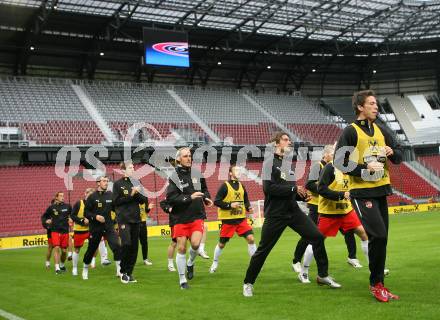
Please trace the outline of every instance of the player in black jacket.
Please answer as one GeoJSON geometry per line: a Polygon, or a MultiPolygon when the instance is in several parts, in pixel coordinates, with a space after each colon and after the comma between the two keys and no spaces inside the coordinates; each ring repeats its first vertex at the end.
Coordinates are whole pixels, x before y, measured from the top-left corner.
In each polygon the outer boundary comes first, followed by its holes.
{"type": "Polygon", "coordinates": [[[352,101],[357,120],[344,129],[337,144],[334,162],[336,168],[349,175],[350,196],[353,207],[359,216],[368,236],[369,246],[370,291],[379,302],[386,302],[390,299],[398,299],[398,296],[392,294],[384,285],[384,275],[388,235],[388,206],[386,197],[392,194],[388,163],[390,161],[395,164],[399,164],[402,160],[402,154],[395,140],[389,131],[375,123],[378,113],[378,107],[374,91],[366,90],[354,93],[352,101]],[[352,149],[350,153],[348,148],[352,149]]]}
{"type": "Polygon", "coordinates": [[[113,208],[113,199],[112,192],[107,190],[109,180],[107,176],[102,176],[97,179],[97,190],[88,196],[85,205],[85,216],[89,222],[89,242],[88,247],[83,259],[84,265],[82,276],[84,280],[88,280],[88,269],[94,255],[99,246],[102,236],[106,238],[113,253],[116,266],[116,275],[120,277],[120,261],[121,249],[118,237],[115,231],[111,215],[113,208]]]}
{"type": "Polygon", "coordinates": [[[290,159],[284,159],[285,154],[289,154],[291,150],[291,141],[288,134],[282,132],[278,132],[271,141],[275,149],[274,157],[266,160],[263,166],[263,188],[265,196],[264,207],[265,220],[262,227],[261,239],[257,250],[251,258],[250,263],[245,276],[243,287],[243,295],[247,297],[253,296],[253,285],[267,257],[287,226],[288,226],[312,243],[315,258],[318,268],[318,275],[317,280],[319,284],[327,285],[336,287],[333,279],[328,276],[328,260],[323,245],[324,238],[315,225],[301,210],[297,204],[297,200],[306,201],[310,199],[304,187],[300,186],[296,186],[290,159]]]}
{"type": "Polygon", "coordinates": [[[51,206],[49,206],[43,215],[42,221],[50,228],[51,232],[52,242],[54,249],[55,270],[58,275],[66,270],[64,264],[66,257],[66,253],[68,245],[69,231],[69,223],[73,222],[70,220],[71,209],[71,205],[64,203],[64,192],[57,192],[52,202],[51,206]]]}
{"type": "Polygon", "coordinates": [[[246,189],[240,180],[242,172],[242,168],[233,163],[229,169],[229,180],[222,184],[217,192],[214,203],[218,208],[218,218],[221,223],[220,234],[219,241],[215,248],[213,262],[210,268],[210,273],[215,273],[218,267],[219,258],[228,241],[232,238],[235,233],[244,238],[248,244],[248,253],[250,257],[254,254],[257,248],[255,242],[252,228],[247,221],[246,213],[252,213],[253,211],[251,207],[246,189]]]}
{"type": "Polygon", "coordinates": [[[179,275],[179,282],[182,289],[189,288],[185,274],[185,265],[187,272],[187,276],[190,281],[194,275],[194,260],[198,254],[198,250],[202,237],[204,226],[204,220],[206,216],[204,205],[212,206],[213,204],[204,179],[200,172],[191,169],[192,161],[191,150],[188,148],[181,148],[176,155],[177,168],[170,178],[167,190],[167,202],[173,208],[169,218],[175,219],[174,232],[174,236],[177,240],[177,246],[178,252],[176,256],[176,262],[179,275]],[[191,245],[189,250],[190,256],[186,263],[186,250],[187,240],[189,240],[191,245]]]}
{"type": "Polygon", "coordinates": [[[121,257],[121,282],[125,284],[138,282],[132,275],[138,252],[140,225],[141,221],[139,204],[144,204],[148,207],[148,198],[142,194],[142,186],[139,181],[133,178],[134,168],[132,161],[121,162],[120,168],[124,171],[124,177],[114,183],[113,188],[113,201],[116,214],[116,218],[118,222],[119,235],[121,239],[122,250],[121,257]]]}
{"type": "Polygon", "coordinates": [[[89,222],[85,215],[85,203],[89,195],[93,193],[96,190],[92,188],[87,188],[84,193],[84,198],[77,201],[74,205],[70,216],[74,223],[73,229],[74,235],[73,237],[74,241],[74,250],[72,258],[72,275],[78,276],[77,269],[79,258],[79,253],[81,249],[84,244],[85,240],[89,238],[89,230],[88,226],[89,222]]]}
{"type": "MultiPolygon", "coordinates": [[[[319,196],[317,188],[318,180],[322,170],[328,162],[333,160],[335,145],[327,145],[324,146],[322,158],[319,163],[315,163],[311,166],[308,178],[305,187],[312,195],[312,199],[308,203],[309,213],[308,217],[316,224],[318,224],[318,204],[319,196]]],[[[306,250],[311,252],[312,248],[304,238],[301,238],[298,242],[294,253],[294,257],[292,263],[292,267],[295,272],[298,272],[298,279],[303,283],[309,283],[308,273],[303,272],[301,265],[301,260],[306,250]]],[[[357,249],[353,231],[348,231],[344,233],[341,228],[340,232],[344,235],[344,237],[348,252],[348,256],[347,263],[356,268],[361,268],[362,266],[357,258],[356,253],[357,249]]],[[[311,260],[307,262],[304,258],[304,267],[308,267],[311,260]]]]}

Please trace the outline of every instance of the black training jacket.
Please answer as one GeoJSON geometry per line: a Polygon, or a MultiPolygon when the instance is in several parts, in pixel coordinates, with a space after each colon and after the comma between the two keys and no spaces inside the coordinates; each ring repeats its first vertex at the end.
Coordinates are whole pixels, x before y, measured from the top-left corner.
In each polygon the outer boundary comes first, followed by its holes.
{"type": "Polygon", "coordinates": [[[200,172],[180,166],[178,166],[173,174],[172,178],[169,179],[169,184],[167,188],[167,194],[166,199],[169,205],[173,208],[170,214],[170,221],[173,220],[177,224],[182,224],[192,222],[198,219],[205,219],[206,217],[204,202],[205,199],[210,197],[206,183],[200,172]],[[190,195],[195,192],[203,192],[205,197],[192,200],[190,195]]]}
{"type": "Polygon", "coordinates": [[[270,161],[267,159],[263,165],[263,189],[265,197],[264,204],[264,210],[265,218],[290,217],[297,213],[300,209],[297,203],[297,200],[305,200],[297,194],[297,188],[295,180],[289,181],[288,176],[294,175],[294,171],[292,168],[292,162],[290,161],[289,165],[284,168],[282,167],[283,157],[276,154],[275,153],[272,166],[270,166],[270,161]],[[265,170],[270,170],[267,176],[271,179],[265,179],[265,170]]]}
{"type": "Polygon", "coordinates": [[[141,223],[140,215],[140,211],[139,204],[145,203],[148,208],[148,198],[139,192],[132,196],[131,197],[131,193],[133,186],[141,186],[140,182],[132,178],[125,177],[121,179],[116,181],[113,186],[113,201],[117,218],[118,224],[133,223],[141,223]]]}

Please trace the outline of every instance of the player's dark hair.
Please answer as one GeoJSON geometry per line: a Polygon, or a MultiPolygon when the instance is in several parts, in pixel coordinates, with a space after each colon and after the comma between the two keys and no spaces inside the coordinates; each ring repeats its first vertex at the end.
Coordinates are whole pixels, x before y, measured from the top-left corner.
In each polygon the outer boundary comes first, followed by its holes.
{"type": "Polygon", "coordinates": [[[375,97],[376,96],[374,91],[372,90],[362,90],[364,91],[359,91],[354,93],[352,99],[352,105],[355,111],[356,115],[356,116],[360,114],[360,110],[359,110],[358,106],[363,106],[365,103],[367,98],[371,96],[375,97]]]}
{"type": "Polygon", "coordinates": [[[59,194],[64,193],[63,191],[59,191],[57,192],[56,192],[53,199],[52,198],[51,204],[54,204],[59,194]]]}
{"type": "Polygon", "coordinates": [[[290,140],[290,137],[288,133],[281,131],[277,132],[272,136],[272,137],[270,141],[270,143],[274,143],[278,144],[283,136],[288,136],[290,140]]]}

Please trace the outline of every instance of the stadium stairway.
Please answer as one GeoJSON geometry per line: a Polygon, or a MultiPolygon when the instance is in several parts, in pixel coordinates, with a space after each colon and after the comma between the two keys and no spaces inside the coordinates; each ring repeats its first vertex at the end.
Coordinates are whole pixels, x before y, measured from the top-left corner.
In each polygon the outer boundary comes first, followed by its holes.
{"type": "Polygon", "coordinates": [[[440,155],[432,155],[428,156],[419,156],[417,160],[425,167],[435,174],[436,176],[440,176],[440,155]]]}
{"type": "Polygon", "coordinates": [[[87,93],[86,89],[83,86],[71,84],[72,89],[78,97],[82,104],[96,124],[100,129],[109,143],[112,143],[117,141],[116,137],[105,120],[101,115],[95,106],[93,102],[87,93]]]}
{"type": "Polygon", "coordinates": [[[180,96],[173,90],[168,89],[167,92],[177,103],[188,115],[191,118],[204,130],[215,143],[219,143],[220,139],[216,133],[193,111],[188,104],[186,104],[180,96]]]}
{"type": "Polygon", "coordinates": [[[287,127],[285,126],[273,116],[266,110],[256,101],[249,95],[245,94],[241,95],[252,105],[269,119],[285,132],[289,133],[291,139],[297,142],[301,141],[298,136],[287,127]]]}
{"type": "Polygon", "coordinates": [[[440,177],[439,177],[434,173],[423,165],[421,162],[417,161],[411,161],[406,163],[412,170],[427,181],[429,184],[438,189],[440,189],[440,177]]]}
{"type": "Polygon", "coordinates": [[[415,172],[407,162],[403,162],[399,165],[390,164],[390,173],[392,185],[394,189],[399,191],[409,196],[414,199],[423,199],[430,198],[439,194],[439,189],[433,185],[424,177],[415,172]]]}

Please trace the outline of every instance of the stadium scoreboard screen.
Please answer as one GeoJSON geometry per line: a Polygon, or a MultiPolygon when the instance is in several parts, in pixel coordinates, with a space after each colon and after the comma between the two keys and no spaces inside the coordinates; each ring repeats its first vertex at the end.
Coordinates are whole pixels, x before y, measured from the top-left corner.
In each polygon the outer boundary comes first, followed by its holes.
{"type": "Polygon", "coordinates": [[[189,67],[189,59],[188,36],[187,32],[174,31],[168,30],[161,30],[149,28],[143,28],[144,52],[144,60],[146,65],[181,67],[189,67]]]}

